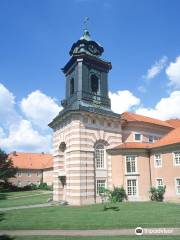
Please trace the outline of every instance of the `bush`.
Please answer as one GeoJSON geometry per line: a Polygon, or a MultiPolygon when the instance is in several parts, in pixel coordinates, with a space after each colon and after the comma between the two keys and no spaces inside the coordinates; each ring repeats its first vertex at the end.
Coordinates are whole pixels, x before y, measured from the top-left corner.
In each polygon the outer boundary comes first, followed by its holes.
{"type": "Polygon", "coordinates": [[[152,187],[150,189],[150,194],[151,194],[150,198],[152,201],[156,201],[161,202],[164,200],[164,196],[166,188],[166,186],[159,186],[158,188],[152,187]]]}
{"type": "Polygon", "coordinates": [[[123,187],[114,187],[113,190],[106,189],[104,188],[100,188],[99,192],[103,202],[107,201],[116,203],[117,202],[122,202],[123,200],[127,200],[127,196],[125,191],[123,187]]]}
{"type": "Polygon", "coordinates": [[[40,186],[39,184],[38,189],[45,190],[51,190],[52,188],[51,187],[46,184],[48,183],[40,183],[40,186]]]}
{"type": "Polygon", "coordinates": [[[111,197],[113,202],[122,202],[123,200],[127,200],[127,196],[124,188],[122,187],[114,187],[112,191],[111,192],[111,197]]]}

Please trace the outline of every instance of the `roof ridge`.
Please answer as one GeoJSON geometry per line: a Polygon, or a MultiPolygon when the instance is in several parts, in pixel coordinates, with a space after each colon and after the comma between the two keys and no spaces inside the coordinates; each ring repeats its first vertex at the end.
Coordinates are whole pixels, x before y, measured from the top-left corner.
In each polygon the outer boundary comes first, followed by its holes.
{"type": "Polygon", "coordinates": [[[171,128],[174,128],[174,126],[173,126],[167,122],[166,121],[151,117],[147,116],[146,116],[132,112],[124,112],[121,114],[122,120],[124,116],[125,120],[129,121],[133,121],[146,122],[150,124],[160,125],[163,126],[171,128]],[[129,120],[128,118],[129,116],[129,120]]]}

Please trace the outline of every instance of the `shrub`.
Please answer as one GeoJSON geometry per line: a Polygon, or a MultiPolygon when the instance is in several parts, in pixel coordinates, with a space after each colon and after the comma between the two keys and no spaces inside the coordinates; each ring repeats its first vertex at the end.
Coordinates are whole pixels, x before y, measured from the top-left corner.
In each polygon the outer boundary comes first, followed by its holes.
{"type": "Polygon", "coordinates": [[[162,202],[164,200],[164,196],[166,188],[166,186],[159,186],[158,188],[152,187],[150,189],[150,195],[151,193],[150,199],[153,201],[157,201],[162,202]]]}
{"type": "Polygon", "coordinates": [[[117,202],[122,202],[123,200],[127,200],[127,196],[125,191],[123,187],[114,187],[113,190],[111,190],[104,188],[100,188],[99,192],[103,202],[107,201],[116,203],[117,202]]]}
{"type": "Polygon", "coordinates": [[[112,200],[110,201],[117,202],[122,202],[123,200],[127,200],[127,196],[124,188],[122,187],[114,187],[112,191],[111,192],[111,196],[112,200]]]}
{"type": "Polygon", "coordinates": [[[38,187],[39,189],[44,190],[51,190],[52,188],[51,187],[46,184],[48,183],[42,183],[42,181],[38,187]]]}

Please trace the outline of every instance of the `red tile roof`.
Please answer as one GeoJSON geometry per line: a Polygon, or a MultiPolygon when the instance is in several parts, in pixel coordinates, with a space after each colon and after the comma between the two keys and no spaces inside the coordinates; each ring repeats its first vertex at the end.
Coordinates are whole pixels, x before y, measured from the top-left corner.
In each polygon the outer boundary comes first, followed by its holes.
{"type": "Polygon", "coordinates": [[[168,123],[168,122],[153,118],[148,117],[141,115],[130,112],[125,112],[121,114],[121,117],[122,119],[127,121],[128,122],[142,122],[146,123],[153,124],[166,127],[170,128],[174,128],[173,126],[168,123]]]}
{"type": "Polygon", "coordinates": [[[22,169],[41,169],[52,168],[53,166],[53,159],[52,155],[43,153],[27,153],[17,152],[13,152],[9,154],[9,158],[12,159],[14,166],[15,166],[22,169]]]}
{"type": "Polygon", "coordinates": [[[135,142],[126,142],[124,143],[123,143],[113,148],[114,149],[147,149],[151,147],[152,145],[152,143],[135,142]]]}
{"type": "Polygon", "coordinates": [[[175,128],[180,127],[180,119],[170,119],[166,121],[166,122],[175,128]]]}
{"type": "Polygon", "coordinates": [[[152,144],[152,147],[155,148],[164,146],[169,145],[180,143],[180,127],[178,127],[171,131],[166,135],[158,141],[156,143],[152,144]]]}

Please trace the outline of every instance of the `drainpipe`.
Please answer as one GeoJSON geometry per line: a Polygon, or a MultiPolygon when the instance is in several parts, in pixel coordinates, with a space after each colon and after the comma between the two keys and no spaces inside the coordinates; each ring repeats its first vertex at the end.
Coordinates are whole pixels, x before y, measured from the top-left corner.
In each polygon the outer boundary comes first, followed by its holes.
{"type": "Polygon", "coordinates": [[[149,168],[150,180],[150,187],[152,187],[152,178],[151,165],[150,152],[148,149],[149,164],[149,168]]]}

